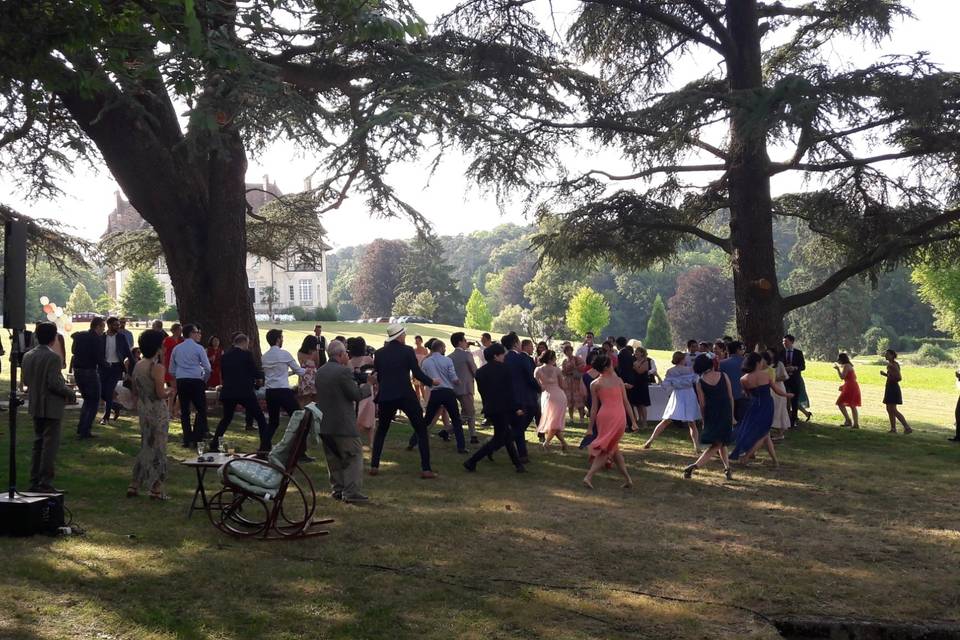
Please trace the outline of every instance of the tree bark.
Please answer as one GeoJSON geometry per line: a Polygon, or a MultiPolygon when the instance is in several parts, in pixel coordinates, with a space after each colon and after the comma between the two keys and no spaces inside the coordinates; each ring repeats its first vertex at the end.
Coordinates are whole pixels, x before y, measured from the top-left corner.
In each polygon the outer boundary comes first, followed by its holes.
{"type": "Polygon", "coordinates": [[[732,95],[728,180],[730,207],[730,233],[737,328],[748,349],[778,346],[783,330],[783,316],[775,265],[771,195],[769,169],[770,160],[767,152],[765,115],[751,109],[751,93],[762,89],[763,85],[759,22],[756,0],[726,0],[726,14],[732,42],[726,57],[728,77],[732,95]]]}
{"type": "Polygon", "coordinates": [[[157,229],[167,262],[168,271],[177,297],[177,307],[181,321],[201,325],[205,344],[213,334],[219,336],[222,344],[229,344],[233,333],[242,332],[251,337],[251,350],[259,360],[259,337],[251,301],[248,294],[248,281],[246,271],[246,218],[245,177],[247,163],[242,144],[237,136],[228,147],[211,153],[207,165],[209,169],[205,206],[194,211],[182,212],[179,218],[188,221],[176,231],[157,229]]]}
{"type": "Polygon", "coordinates": [[[246,270],[246,219],[245,177],[247,161],[240,133],[225,128],[188,137],[182,134],[167,95],[157,93],[149,103],[136,105],[130,97],[108,90],[92,96],[66,90],[59,95],[82,129],[97,146],[105,162],[132,205],[155,230],[162,246],[175,293],[181,322],[200,324],[206,340],[216,334],[227,344],[232,334],[239,331],[251,336],[251,349],[259,360],[259,336],[248,289],[246,270]],[[152,118],[143,117],[143,107],[149,107],[152,118]]]}

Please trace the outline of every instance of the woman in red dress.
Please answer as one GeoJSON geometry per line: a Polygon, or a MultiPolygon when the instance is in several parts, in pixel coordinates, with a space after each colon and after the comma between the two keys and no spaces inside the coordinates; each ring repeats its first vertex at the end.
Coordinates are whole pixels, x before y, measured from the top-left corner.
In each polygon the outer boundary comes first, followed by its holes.
{"type": "Polygon", "coordinates": [[[614,371],[611,360],[607,354],[599,353],[593,361],[593,368],[600,372],[600,376],[590,384],[591,404],[589,434],[596,425],[597,436],[589,445],[590,467],[582,482],[587,487],[593,490],[592,479],[596,472],[611,459],[624,477],[624,488],[632,488],[632,482],[622,454],[619,449],[619,442],[624,434],[628,415],[631,422],[631,431],[638,431],[636,419],[629,402],[624,384],[614,371]]]}
{"type": "Polygon", "coordinates": [[[221,342],[218,336],[212,336],[208,343],[207,354],[211,367],[211,373],[207,383],[208,389],[214,389],[222,384],[221,373],[221,359],[224,352],[221,346],[221,342]]]}
{"type": "Polygon", "coordinates": [[[163,359],[163,364],[165,371],[165,380],[170,386],[175,386],[175,380],[170,373],[170,362],[173,349],[185,340],[182,335],[182,327],[180,323],[174,323],[171,327],[171,335],[165,338],[162,343],[163,359]]]}
{"type": "Polygon", "coordinates": [[[843,426],[851,426],[855,429],[859,429],[858,409],[861,405],[861,392],[854,367],[847,353],[840,353],[834,367],[843,383],[839,388],[840,394],[836,402],[845,420],[843,426]],[[848,407],[852,416],[852,423],[847,411],[848,407]]]}

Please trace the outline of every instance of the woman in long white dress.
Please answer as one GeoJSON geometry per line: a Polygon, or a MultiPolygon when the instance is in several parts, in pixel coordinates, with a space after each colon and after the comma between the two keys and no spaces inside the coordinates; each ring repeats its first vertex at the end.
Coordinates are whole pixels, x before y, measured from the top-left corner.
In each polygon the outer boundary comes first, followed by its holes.
{"type": "Polygon", "coordinates": [[[773,440],[782,440],[791,426],[789,411],[789,401],[786,396],[785,380],[789,377],[782,359],[778,359],[774,350],[768,350],[762,354],[771,376],[771,393],[773,397],[774,405],[773,423],[771,429],[776,430],[778,434],[773,440]],[[775,392],[773,388],[777,389],[780,393],[775,392]]]}

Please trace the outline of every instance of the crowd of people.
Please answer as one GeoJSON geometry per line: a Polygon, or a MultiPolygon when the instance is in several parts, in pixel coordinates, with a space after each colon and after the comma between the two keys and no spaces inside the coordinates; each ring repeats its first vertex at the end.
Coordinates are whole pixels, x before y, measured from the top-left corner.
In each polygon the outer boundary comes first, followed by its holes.
{"type": "MultiPolygon", "coordinates": [[[[526,435],[532,424],[544,451],[556,442],[564,454],[570,449],[564,426],[578,417],[588,432],[578,445],[589,454],[583,484],[592,489],[595,473],[616,466],[626,488],[633,485],[619,445],[623,435],[660,417],[642,448],[649,449],[670,424],[686,427],[697,459],[682,470],[684,478],[716,458],[731,479],[731,462],[749,463],[763,449],[777,466],[776,444],[811,415],[803,374],[807,364],[792,335],[783,336],[782,348],[745,352],[743,343],[728,337],[708,343],[690,339],[686,351],[676,351],[663,375],[640,341],[610,337],[598,344],[589,332],[578,347],[567,341],[557,345],[562,358],[545,342],[535,343],[510,332],[496,341],[486,332],[475,345],[461,331],[450,335],[450,355],[444,340],[415,338],[409,347],[404,325],[389,325],[383,346],[376,350],[359,337],[327,340],[319,323],[293,356],[284,347],[284,331],[273,328],[266,333],[268,348],[257,363],[248,336],[237,332],[223,349],[219,336],[204,341],[200,325],[173,323],[168,334],[158,320],[135,341],[121,318],[92,319],[89,330],[74,334],[69,368],[83,401],[76,430],[80,439],[94,438],[93,425],[102,402],[101,424],[117,419],[122,404],[136,408],[142,440],[126,495],[133,498],[146,489],[152,499],[165,500],[169,419],[179,409],[182,447],[220,451],[238,406],[243,409],[248,427],[259,432],[258,456],[269,453],[283,413],[289,416],[312,402],[325,414],[320,426],[333,497],[351,503],[366,502],[362,484],[365,446],[370,450],[369,475],[379,475],[385,440],[397,413],[403,413],[413,432],[406,449],[419,451],[422,479],[433,479],[429,433],[435,421],[443,421],[438,435],[447,442],[451,435],[469,473],[503,447],[518,473],[532,461],[526,435]],[[215,389],[223,414],[211,436],[208,425],[207,392],[215,389]],[[650,416],[652,384],[670,393],[661,416],[650,416]],[[476,391],[481,397],[483,425],[492,428],[492,437],[482,443],[477,429],[482,423],[474,400],[476,391]],[[130,397],[126,403],[116,401],[125,388],[130,397]]],[[[64,405],[76,399],[60,372],[68,366],[63,341],[52,323],[38,323],[34,333],[35,346],[23,358],[24,378],[36,427],[30,489],[53,492],[54,466],[64,405]]],[[[834,367],[841,382],[837,404],[847,427],[859,429],[860,390],[853,361],[841,352],[834,367]]],[[[901,371],[895,351],[886,351],[884,398],[892,431],[912,432],[902,413],[901,371]]]]}

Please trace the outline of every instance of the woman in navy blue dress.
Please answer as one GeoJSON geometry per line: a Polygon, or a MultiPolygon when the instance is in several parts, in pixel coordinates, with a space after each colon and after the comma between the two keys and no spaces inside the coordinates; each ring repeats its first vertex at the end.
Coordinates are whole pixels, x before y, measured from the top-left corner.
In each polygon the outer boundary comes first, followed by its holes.
{"type": "Polygon", "coordinates": [[[775,466],[779,466],[774,445],[769,434],[773,423],[774,413],[773,393],[790,398],[793,394],[785,393],[771,386],[766,363],[761,354],[751,353],[745,359],[742,368],[744,374],[741,379],[742,388],[750,393],[752,401],[744,417],[738,424],[735,431],[735,447],[728,457],[732,460],[742,460],[745,464],[759,447],[765,445],[775,466]]]}

